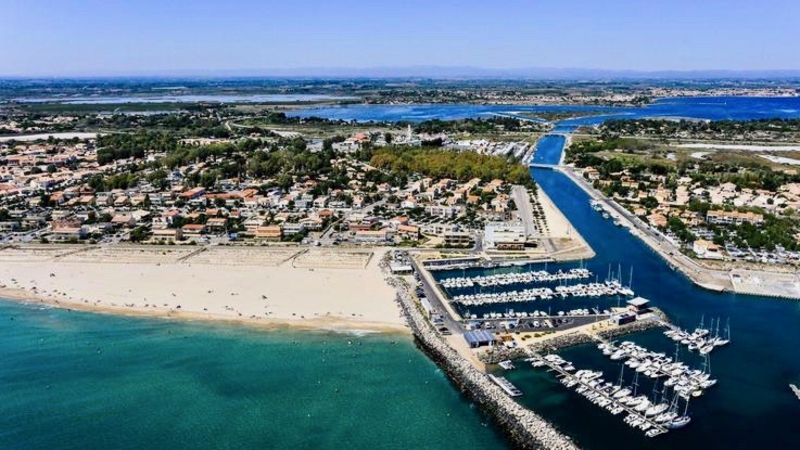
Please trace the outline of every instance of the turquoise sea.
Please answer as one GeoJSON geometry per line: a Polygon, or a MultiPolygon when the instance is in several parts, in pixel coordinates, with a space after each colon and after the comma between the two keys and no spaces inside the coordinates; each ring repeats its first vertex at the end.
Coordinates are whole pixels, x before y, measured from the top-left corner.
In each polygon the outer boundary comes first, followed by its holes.
{"type": "Polygon", "coordinates": [[[505,444],[475,408],[462,398],[436,366],[415,348],[410,337],[395,335],[356,335],[287,331],[267,331],[237,327],[82,313],[0,301],[0,449],[30,450],[77,449],[393,449],[454,447],[503,448],[505,444]]]}

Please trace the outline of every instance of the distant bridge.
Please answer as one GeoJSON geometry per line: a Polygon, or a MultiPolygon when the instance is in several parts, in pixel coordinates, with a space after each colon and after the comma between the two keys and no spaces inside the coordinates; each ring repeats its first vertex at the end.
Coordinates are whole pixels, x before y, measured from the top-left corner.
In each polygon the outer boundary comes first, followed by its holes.
{"type": "Polygon", "coordinates": [[[551,164],[531,163],[528,166],[531,168],[537,168],[555,170],[559,170],[562,166],[551,164]]]}

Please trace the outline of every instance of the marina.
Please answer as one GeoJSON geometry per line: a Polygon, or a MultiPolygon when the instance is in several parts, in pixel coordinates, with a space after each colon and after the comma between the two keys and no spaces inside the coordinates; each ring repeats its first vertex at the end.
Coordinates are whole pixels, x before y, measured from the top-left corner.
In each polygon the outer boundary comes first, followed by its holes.
{"type": "Polygon", "coordinates": [[[502,273],[483,276],[452,278],[447,278],[440,281],[440,284],[447,289],[456,288],[470,288],[476,285],[481,287],[502,286],[518,284],[524,284],[550,282],[561,282],[571,280],[579,280],[591,278],[593,275],[588,269],[576,268],[565,271],[559,271],[552,273],[545,270],[539,271],[520,273],[502,273]]]}
{"type": "Polygon", "coordinates": [[[671,399],[667,399],[665,391],[661,392],[660,400],[655,388],[651,400],[645,395],[637,395],[637,382],[631,388],[623,386],[622,373],[616,384],[604,380],[602,372],[582,369],[577,371],[573,364],[554,354],[542,356],[534,353],[528,360],[534,368],[547,367],[549,372],[554,372],[562,384],[568,388],[575,388],[575,392],[599,407],[604,409],[614,416],[626,413],[623,422],[632,428],[643,431],[646,437],[652,438],[666,433],[671,430],[682,428],[690,423],[691,419],[688,415],[688,400],[686,400],[684,409],[680,413],[678,395],[673,395],[671,399]]]}
{"type": "Polygon", "coordinates": [[[633,297],[633,290],[614,280],[601,283],[593,283],[557,286],[553,289],[549,287],[529,288],[518,291],[494,292],[456,295],[451,298],[450,302],[468,306],[474,306],[490,304],[530,302],[538,300],[548,300],[556,298],[566,299],[571,297],[575,298],[590,297],[594,298],[608,296],[616,296],[633,297]]]}
{"type": "Polygon", "coordinates": [[[684,399],[701,396],[704,390],[716,385],[717,380],[710,378],[710,360],[708,356],[705,357],[704,370],[692,370],[685,364],[678,360],[678,348],[674,358],[662,353],[651,351],[630,341],[626,341],[617,346],[612,343],[602,342],[596,347],[613,361],[620,361],[625,360],[624,365],[639,374],[643,375],[655,380],[664,377],[664,387],[670,387],[684,399]]]}

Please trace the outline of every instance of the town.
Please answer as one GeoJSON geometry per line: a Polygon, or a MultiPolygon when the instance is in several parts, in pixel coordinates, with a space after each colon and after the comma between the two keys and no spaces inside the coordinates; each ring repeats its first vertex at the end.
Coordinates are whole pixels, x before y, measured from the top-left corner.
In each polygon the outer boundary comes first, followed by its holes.
{"type": "MultiPolygon", "coordinates": [[[[268,131],[248,129],[236,137],[181,137],[155,132],[86,135],[64,139],[15,140],[7,137],[0,146],[0,231],[5,244],[68,243],[72,244],[233,245],[263,245],[279,243],[320,246],[341,245],[390,245],[501,251],[555,251],[569,234],[555,208],[538,192],[521,163],[530,160],[535,149],[531,141],[465,139],[443,133],[416,133],[409,125],[393,135],[382,130],[353,132],[350,136],[331,139],[305,139],[296,133],[284,138],[268,131]],[[401,156],[402,148],[414,148],[401,156]]],[[[502,119],[482,125],[489,128],[523,124],[521,120],[502,119]]]]}
{"type": "Polygon", "coordinates": [[[655,229],[662,231],[665,237],[681,247],[689,255],[702,260],[739,262],[744,267],[796,265],[800,262],[800,225],[796,213],[800,207],[800,178],[796,169],[785,165],[769,165],[753,162],[754,157],[741,152],[734,156],[737,160],[726,162],[727,154],[716,156],[711,160],[702,158],[695,153],[685,153],[678,159],[678,148],[634,139],[605,136],[577,142],[568,150],[568,159],[584,179],[655,229]],[[741,158],[747,158],[748,164],[737,163],[741,158]]]}

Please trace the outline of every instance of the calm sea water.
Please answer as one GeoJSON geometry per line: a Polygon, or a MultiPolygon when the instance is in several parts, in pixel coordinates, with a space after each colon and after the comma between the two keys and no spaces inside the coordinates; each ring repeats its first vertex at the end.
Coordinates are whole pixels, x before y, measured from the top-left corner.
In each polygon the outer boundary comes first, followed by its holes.
{"type": "Polygon", "coordinates": [[[408,337],[377,335],[364,336],[286,331],[265,331],[224,326],[117,317],[60,310],[0,301],[0,449],[249,449],[280,448],[303,449],[391,449],[459,447],[506,448],[503,441],[470,404],[465,401],[433,363],[418,351],[408,337]]]}

